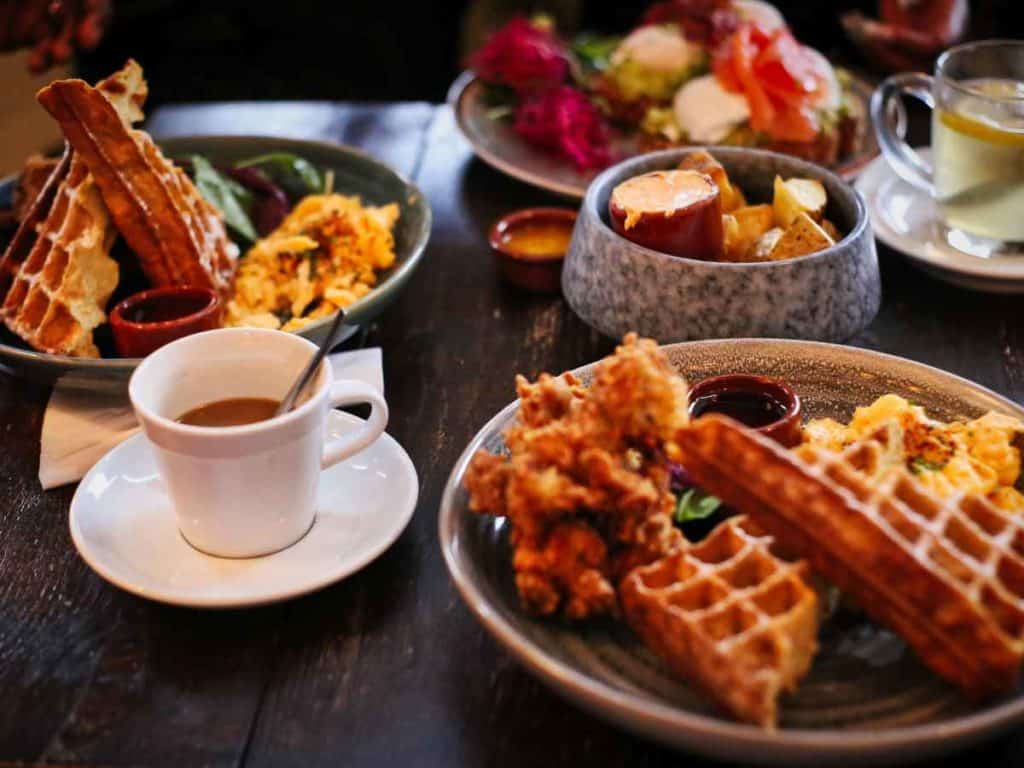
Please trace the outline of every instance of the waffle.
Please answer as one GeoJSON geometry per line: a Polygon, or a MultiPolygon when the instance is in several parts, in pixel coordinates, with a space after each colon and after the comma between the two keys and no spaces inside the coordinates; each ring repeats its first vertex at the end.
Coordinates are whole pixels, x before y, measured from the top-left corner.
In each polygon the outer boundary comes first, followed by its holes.
{"type": "Polygon", "coordinates": [[[203,199],[187,175],[165,158],[146,133],[130,128],[100,91],[79,80],[61,80],[53,83],[39,91],[38,100],[60,124],[66,138],[76,153],[80,155],[94,177],[114,223],[139,260],[142,270],[153,285],[193,285],[213,288],[225,296],[231,291],[238,254],[238,248],[228,239],[220,212],[203,199]]]}
{"type": "Polygon", "coordinates": [[[15,220],[19,222],[25,217],[47,181],[52,175],[61,158],[46,157],[36,154],[27,158],[19,175],[13,196],[13,209],[15,220]]]}
{"type": "MultiPolygon", "coordinates": [[[[79,155],[68,150],[27,206],[27,212],[0,262],[0,316],[8,328],[38,350],[53,354],[89,357],[100,356],[93,339],[93,330],[106,320],[105,307],[118,282],[118,265],[108,254],[117,234],[93,177],[79,155]]],[[[141,103],[147,93],[140,66],[131,61],[122,69],[96,86],[120,120],[141,120],[141,103]]]]}
{"type": "Polygon", "coordinates": [[[1015,687],[1024,649],[1024,531],[1020,522],[981,496],[963,496],[941,500],[927,492],[902,466],[886,465],[882,444],[873,441],[854,445],[841,455],[804,445],[791,454],[756,433],[722,416],[701,417],[677,436],[684,464],[696,482],[763,526],[785,549],[805,558],[817,572],[856,599],[868,615],[899,633],[928,667],[976,700],[1015,687]]]}
{"type": "MultiPolygon", "coordinates": [[[[72,156],[66,176],[56,187],[52,205],[23,261],[19,264],[0,308],[0,314],[8,328],[36,349],[53,354],[93,357],[100,356],[91,332],[105,320],[104,308],[118,281],[118,265],[108,254],[116,235],[94,181],[79,158],[72,156]]],[[[12,250],[5,259],[5,271],[13,270],[21,252],[12,250]]]]}
{"type": "Polygon", "coordinates": [[[810,666],[815,651],[819,616],[818,595],[805,582],[806,564],[782,559],[770,551],[772,540],[746,517],[733,517],[719,524],[705,540],[695,544],[685,544],[673,553],[649,565],[632,570],[620,586],[620,600],[629,623],[649,647],[678,675],[696,684],[738,719],[773,728],[777,722],[777,700],[782,691],[791,691],[810,666]]]}

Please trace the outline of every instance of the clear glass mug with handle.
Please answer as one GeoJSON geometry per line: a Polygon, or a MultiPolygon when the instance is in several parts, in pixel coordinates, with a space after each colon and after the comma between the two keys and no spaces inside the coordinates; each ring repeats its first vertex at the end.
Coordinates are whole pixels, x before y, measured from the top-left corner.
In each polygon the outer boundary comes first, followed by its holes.
{"type": "Polygon", "coordinates": [[[933,77],[923,73],[901,73],[886,79],[873,94],[870,111],[879,144],[887,161],[900,177],[933,197],[946,241],[959,249],[982,256],[1024,254],[1024,41],[994,40],[963,44],[945,51],[937,60],[933,77]],[[886,118],[895,100],[903,94],[917,97],[932,110],[931,153],[930,162],[905,143],[886,118]]]}

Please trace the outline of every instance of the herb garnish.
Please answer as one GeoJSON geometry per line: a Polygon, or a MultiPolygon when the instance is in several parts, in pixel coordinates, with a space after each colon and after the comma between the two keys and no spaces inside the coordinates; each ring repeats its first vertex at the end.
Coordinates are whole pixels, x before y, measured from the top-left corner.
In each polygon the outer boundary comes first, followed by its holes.
{"type": "Polygon", "coordinates": [[[941,471],[945,465],[927,460],[921,457],[917,457],[912,460],[910,467],[911,473],[918,474],[925,471],[941,471]]]}
{"type": "Polygon", "coordinates": [[[679,495],[674,518],[677,523],[681,523],[708,518],[718,510],[722,503],[720,499],[697,488],[690,488],[679,495]]]}

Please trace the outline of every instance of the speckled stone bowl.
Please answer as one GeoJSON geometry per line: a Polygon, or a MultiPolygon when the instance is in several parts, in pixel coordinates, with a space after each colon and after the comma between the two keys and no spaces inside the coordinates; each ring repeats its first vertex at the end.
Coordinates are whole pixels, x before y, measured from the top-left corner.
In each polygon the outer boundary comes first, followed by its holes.
{"type": "Polygon", "coordinates": [[[742,188],[751,204],[771,201],[774,176],[815,178],[825,185],[829,200],[826,214],[846,236],[833,247],[807,256],[784,261],[760,263],[710,262],[676,257],[639,246],[613,232],[606,213],[611,192],[623,180],[650,171],[674,168],[690,148],[673,149],[641,156],[611,167],[594,180],[584,198],[563,270],[562,289],[569,304],[587,324],[614,338],[632,330],[666,343],[711,338],[766,337],[842,341],[861,331],[876,316],[881,300],[880,278],[874,240],[864,203],[856,191],[827,169],[786,155],[753,149],[714,147],[711,153],[724,165],[731,180],[742,188]]]}

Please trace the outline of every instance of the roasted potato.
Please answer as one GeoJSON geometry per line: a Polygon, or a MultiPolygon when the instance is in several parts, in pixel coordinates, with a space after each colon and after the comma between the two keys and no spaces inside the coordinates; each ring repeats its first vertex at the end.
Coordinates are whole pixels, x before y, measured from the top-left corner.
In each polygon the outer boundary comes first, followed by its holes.
{"type": "Polygon", "coordinates": [[[774,217],[773,206],[766,204],[744,206],[730,212],[737,220],[742,235],[752,242],[774,226],[774,217]]]}
{"type": "Polygon", "coordinates": [[[823,230],[836,242],[837,242],[843,238],[836,226],[828,219],[823,219],[820,223],[823,230]]]}
{"type": "Polygon", "coordinates": [[[783,236],[784,230],[778,227],[773,227],[760,236],[747,250],[740,261],[751,262],[767,261],[771,260],[771,253],[779,239],[783,236]]]}
{"type": "Polygon", "coordinates": [[[730,181],[724,168],[712,155],[705,150],[697,150],[686,155],[676,168],[680,170],[693,170],[709,175],[719,189],[723,212],[728,213],[746,204],[742,191],[730,181]]]}
{"type": "Polygon", "coordinates": [[[732,220],[723,222],[725,233],[724,243],[725,259],[731,261],[743,261],[746,254],[757,240],[773,226],[773,211],[771,205],[763,204],[762,205],[746,206],[734,210],[724,218],[732,220]]]}
{"type": "Polygon", "coordinates": [[[822,227],[818,224],[805,212],[800,212],[790,226],[786,228],[771,248],[767,259],[774,261],[794,258],[806,255],[828,248],[835,242],[822,227]]]}
{"type": "Polygon", "coordinates": [[[817,223],[822,220],[827,202],[825,187],[820,182],[811,179],[795,178],[784,180],[776,175],[774,182],[774,190],[773,207],[776,225],[785,229],[792,225],[800,213],[805,213],[817,223]]]}

